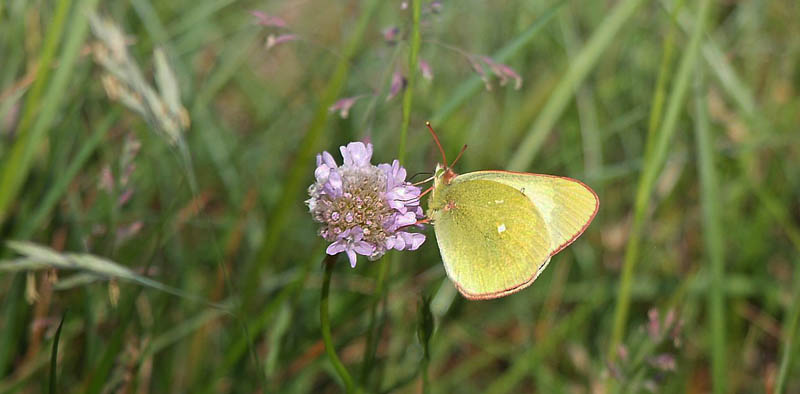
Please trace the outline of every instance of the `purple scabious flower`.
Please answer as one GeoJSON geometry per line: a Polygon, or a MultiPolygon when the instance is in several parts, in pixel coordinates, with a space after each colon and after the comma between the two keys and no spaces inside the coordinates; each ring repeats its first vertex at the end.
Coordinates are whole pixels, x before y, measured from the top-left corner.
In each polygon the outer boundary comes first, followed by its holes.
{"type": "Polygon", "coordinates": [[[318,234],[331,243],[325,252],[330,255],[346,252],[352,267],[356,266],[357,254],[366,256],[371,260],[375,260],[391,249],[402,250],[416,250],[425,240],[425,235],[404,231],[424,216],[419,200],[421,189],[406,181],[406,171],[396,159],[390,164],[373,165],[370,161],[374,149],[370,143],[354,142],[340,148],[344,163],[339,167],[331,154],[326,151],[316,156],[315,183],[309,187],[310,198],[306,202],[315,221],[322,223],[318,234]]]}

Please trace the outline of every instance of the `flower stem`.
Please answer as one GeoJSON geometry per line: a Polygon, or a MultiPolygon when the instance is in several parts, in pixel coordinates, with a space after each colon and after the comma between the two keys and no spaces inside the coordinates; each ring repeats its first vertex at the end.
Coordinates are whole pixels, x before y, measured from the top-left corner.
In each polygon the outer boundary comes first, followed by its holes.
{"type": "Polygon", "coordinates": [[[330,284],[335,260],[335,256],[327,255],[323,260],[324,270],[325,268],[321,292],[320,309],[320,315],[321,329],[323,340],[327,354],[337,373],[340,377],[345,387],[346,393],[353,393],[356,391],[353,379],[337,355],[332,341],[330,328],[329,307],[328,305],[330,284]]]}
{"type": "Polygon", "coordinates": [[[367,335],[366,345],[364,352],[360,381],[361,385],[366,387],[369,377],[370,372],[374,364],[374,359],[377,347],[377,342],[375,332],[375,325],[378,306],[385,292],[385,280],[392,255],[383,258],[379,263],[379,269],[376,284],[375,293],[371,302],[371,307],[367,335]]]}
{"type": "Polygon", "coordinates": [[[429,361],[427,357],[422,360],[422,390],[421,390],[423,394],[428,393],[430,390],[429,375],[428,368],[429,370],[429,361]]]}
{"type": "Polygon", "coordinates": [[[413,95],[417,73],[418,63],[418,55],[421,41],[420,28],[421,0],[413,0],[411,5],[412,11],[412,26],[410,42],[407,85],[403,94],[402,117],[402,121],[400,137],[398,159],[402,165],[404,162],[406,147],[406,138],[410,120],[413,95]]]}

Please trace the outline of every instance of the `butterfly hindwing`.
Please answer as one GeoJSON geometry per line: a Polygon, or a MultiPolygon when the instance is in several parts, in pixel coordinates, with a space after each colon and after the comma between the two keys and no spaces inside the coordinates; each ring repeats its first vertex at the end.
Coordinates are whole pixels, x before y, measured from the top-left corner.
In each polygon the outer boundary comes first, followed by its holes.
{"type": "Polygon", "coordinates": [[[502,171],[477,171],[457,176],[455,180],[468,181],[484,180],[498,182],[520,191],[527,196],[541,214],[547,226],[552,244],[550,255],[557,253],[574,241],[577,237],[581,235],[597,213],[599,206],[599,199],[593,190],[581,182],[574,179],[558,176],[502,171]]]}
{"type": "Polygon", "coordinates": [[[468,298],[475,299],[497,298],[520,290],[530,284],[543,269],[549,261],[553,244],[543,216],[526,195],[514,187],[488,179],[468,179],[457,176],[450,185],[443,186],[437,193],[436,201],[429,212],[434,224],[437,240],[447,274],[456,284],[460,292],[468,298]]]}

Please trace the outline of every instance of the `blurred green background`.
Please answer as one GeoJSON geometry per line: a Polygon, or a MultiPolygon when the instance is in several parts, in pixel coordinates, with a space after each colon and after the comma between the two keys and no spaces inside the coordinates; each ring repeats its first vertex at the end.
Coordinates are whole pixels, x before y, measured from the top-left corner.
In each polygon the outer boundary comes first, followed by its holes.
{"type": "Polygon", "coordinates": [[[557,257],[529,289],[498,300],[473,302],[461,298],[445,276],[431,227],[425,244],[416,252],[391,253],[377,263],[361,259],[354,270],[340,256],[331,281],[330,314],[335,349],[361,392],[562,393],[661,392],[800,393],[800,366],[796,359],[800,305],[800,98],[800,4],[795,1],[407,1],[189,1],[5,0],[0,3],[0,307],[0,392],[144,393],[342,392],[344,386],[324,352],[319,315],[324,245],[304,205],[316,153],[326,149],[339,159],[338,146],[357,139],[375,144],[374,164],[401,157],[410,174],[432,170],[439,158],[423,123],[430,119],[452,158],[464,143],[470,145],[455,171],[506,168],[582,179],[600,195],[600,212],[585,234],[557,257]],[[476,70],[481,55],[513,68],[524,81],[518,90],[485,64],[476,70]],[[328,109],[339,99],[359,96],[346,118],[328,109]],[[405,77],[407,87],[392,97],[394,75],[405,77]],[[419,59],[431,66],[432,80],[419,73],[419,59]],[[420,329],[427,316],[436,328],[420,329]]]}

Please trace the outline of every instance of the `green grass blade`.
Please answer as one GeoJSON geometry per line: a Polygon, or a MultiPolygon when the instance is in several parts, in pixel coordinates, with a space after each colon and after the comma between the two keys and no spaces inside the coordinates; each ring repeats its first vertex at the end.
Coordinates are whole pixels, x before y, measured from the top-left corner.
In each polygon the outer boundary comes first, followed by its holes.
{"type": "MultiPolygon", "coordinates": [[[[29,92],[25,102],[25,111],[22,116],[18,129],[18,133],[10,152],[2,163],[2,172],[0,172],[0,225],[4,222],[23,182],[26,177],[32,162],[35,149],[39,146],[49,124],[41,119],[51,118],[63,93],[63,85],[61,90],[55,91],[54,86],[48,85],[49,76],[58,46],[64,36],[65,23],[72,4],[72,0],[61,0],[58,4],[52,19],[42,48],[37,66],[36,79],[29,92]],[[49,86],[46,94],[42,100],[43,91],[49,86]]],[[[70,63],[64,61],[68,55],[66,43],[60,66],[57,72],[63,74],[63,70],[72,68],[70,63]]],[[[68,40],[75,36],[69,35],[68,40]]],[[[84,37],[79,37],[82,42],[84,37]]]]}
{"type": "Polygon", "coordinates": [[[718,190],[719,181],[716,169],[713,143],[711,135],[706,105],[707,101],[703,80],[703,73],[698,70],[695,87],[695,129],[701,196],[704,241],[710,266],[711,284],[708,294],[708,305],[710,317],[709,336],[711,340],[712,380],[713,393],[724,393],[726,384],[726,339],[724,285],[725,281],[724,264],[724,247],[722,233],[721,215],[719,209],[721,202],[718,190]]]}
{"type": "Polygon", "coordinates": [[[581,51],[570,64],[568,69],[556,87],[525,138],[512,156],[508,165],[508,169],[518,171],[527,170],[537,153],[539,148],[553,128],[573,96],[576,89],[589,73],[617,33],[643,2],[642,0],[624,0],[616,5],[581,51]]]}
{"type": "Polygon", "coordinates": [[[407,133],[410,121],[413,98],[413,93],[418,73],[418,55],[421,41],[420,28],[421,0],[412,0],[412,26],[408,62],[408,72],[407,85],[403,94],[402,113],[402,121],[399,144],[398,159],[401,165],[404,164],[404,160],[406,151],[406,141],[407,133]]]}
{"type": "MultiPolygon", "coordinates": [[[[666,93],[667,83],[672,73],[673,58],[675,43],[675,38],[678,29],[675,23],[670,23],[670,27],[663,44],[661,60],[656,84],[656,88],[653,95],[651,109],[648,122],[645,156],[647,156],[652,148],[652,143],[661,120],[666,93]]],[[[683,0],[678,0],[674,8],[670,14],[674,22],[675,16],[679,14],[685,1],[683,0]]]]}
{"type": "Polygon", "coordinates": [[[709,19],[711,4],[711,0],[704,0],[699,4],[698,21],[692,32],[690,41],[680,63],[674,85],[669,95],[665,116],[656,138],[651,155],[645,158],[644,166],[640,177],[634,204],[633,222],[626,248],[619,288],[614,313],[612,331],[607,356],[611,363],[616,358],[618,346],[622,343],[630,305],[630,294],[635,264],[639,257],[640,242],[645,219],[656,180],[666,159],[670,144],[677,128],[677,122],[684,104],[690,78],[696,66],[701,42],[705,32],[705,27],[709,19]]]}
{"type": "Polygon", "coordinates": [[[54,394],[58,392],[57,387],[57,376],[58,346],[61,334],[64,321],[66,317],[66,311],[62,316],[54,337],[52,346],[51,355],[50,365],[49,386],[49,393],[54,394]]]}
{"type": "MultiPolygon", "coordinates": [[[[774,393],[778,394],[782,394],[785,390],[786,381],[791,367],[793,356],[797,353],[796,345],[798,337],[798,326],[800,323],[800,269],[795,268],[794,293],[792,298],[791,307],[789,310],[782,329],[783,333],[783,339],[780,364],[778,376],[775,385],[774,393]]],[[[800,262],[796,261],[795,265],[800,267],[800,262]]]]}
{"type": "MultiPolygon", "coordinates": [[[[88,31],[87,13],[95,7],[97,0],[85,0],[79,2],[68,24],[65,24],[72,2],[68,0],[59,2],[45,38],[37,68],[37,77],[26,97],[25,110],[19,124],[16,139],[0,165],[0,226],[8,216],[33,162],[35,150],[39,147],[54,119],[59,106],[65,96],[66,86],[72,76],[75,62],[88,31]],[[48,78],[58,45],[63,37],[64,43],[59,60],[59,65],[52,79],[48,78]],[[65,33],[65,25],[69,27],[65,33]]],[[[16,331],[12,329],[4,332],[0,344],[0,374],[5,370],[10,355],[10,347],[3,346],[16,342],[13,336],[16,331]]],[[[18,315],[18,303],[24,302],[13,294],[6,305],[6,316],[18,315]]]]}
{"type": "Polygon", "coordinates": [[[5,373],[12,359],[20,337],[25,332],[25,317],[28,311],[28,307],[23,298],[25,285],[25,280],[24,275],[17,274],[12,280],[7,292],[2,295],[4,299],[2,317],[3,321],[1,325],[0,338],[0,376],[5,376],[5,373]]]}

